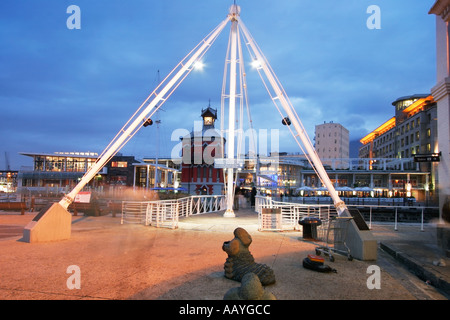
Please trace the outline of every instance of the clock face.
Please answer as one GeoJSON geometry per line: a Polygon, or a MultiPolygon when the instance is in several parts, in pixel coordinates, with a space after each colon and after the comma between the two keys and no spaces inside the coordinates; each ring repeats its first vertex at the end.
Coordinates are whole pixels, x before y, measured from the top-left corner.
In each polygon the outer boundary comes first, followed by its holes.
{"type": "Polygon", "coordinates": [[[204,124],[207,125],[212,125],[213,123],[213,118],[211,117],[205,117],[204,120],[204,124]]]}

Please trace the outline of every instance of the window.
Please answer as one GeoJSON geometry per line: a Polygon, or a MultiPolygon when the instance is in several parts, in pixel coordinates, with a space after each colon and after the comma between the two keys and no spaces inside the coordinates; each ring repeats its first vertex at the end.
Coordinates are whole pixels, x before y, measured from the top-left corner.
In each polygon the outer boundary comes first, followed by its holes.
{"type": "Polygon", "coordinates": [[[431,130],[432,129],[428,128],[426,134],[427,134],[427,138],[430,138],[431,136],[431,130]]]}
{"type": "Polygon", "coordinates": [[[429,142],[426,146],[426,148],[427,152],[431,152],[431,145],[429,142]]]}
{"type": "Polygon", "coordinates": [[[86,169],[86,163],[85,159],[79,158],[72,158],[68,157],[67,160],[66,171],[71,172],[84,172],[86,169]]]}
{"type": "Polygon", "coordinates": [[[127,162],[123,161],[114,161],[111,163],[111,167],[118,168],[127,168],[127,162]]]}
{"type": "Polygon", "coordinates": [[[36,156],[34,160],[34,170],[37,171],[43,171],[44,167],[44,157],[38,156],[36,156]]]}

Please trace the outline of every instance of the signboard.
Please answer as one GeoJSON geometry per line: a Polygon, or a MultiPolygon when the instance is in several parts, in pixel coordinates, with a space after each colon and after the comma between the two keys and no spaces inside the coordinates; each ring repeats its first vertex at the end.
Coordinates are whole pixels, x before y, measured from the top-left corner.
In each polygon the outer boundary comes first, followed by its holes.
{"type": "Polygon", "coordinates": [[[91,192],[79,192],[75,197],[75,198],[74,202],[79,203],[90,203],[91,196],[91,192]]]}
{"type": "Polygon", "coordinates": [[[432,154],[418,154],[414,155],[414,162],[419,162],[417,163],[426,162],[440,162],[440,153],[434,153],[432,154]]]}
{"type": "Polygon", "coordinates": [[[265,231],[276,230],[280,230],[282,229],[281,218],[281,208],[262,208],[261,214],[260,217],[260,230],[262,231],[267,230],[265,231]]]}

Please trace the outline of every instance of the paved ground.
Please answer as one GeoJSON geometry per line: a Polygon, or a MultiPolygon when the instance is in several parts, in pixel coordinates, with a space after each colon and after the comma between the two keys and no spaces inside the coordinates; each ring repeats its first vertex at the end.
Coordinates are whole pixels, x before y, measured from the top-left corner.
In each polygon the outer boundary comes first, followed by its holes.
{"type": "Polygon", "coordinates": [[[120,225],[120,217],[73,217],[71,240],[49,243],[31,244],[20,241],[23,228],[36,214],[0,213],[0,299],[5,300],[148,300],[222,300],[225,292],[241,284],[223,277],[223,265],[227,256],[221,249],[223,242],[232,239],[234,227],[241,226],[252,235],[253,241],[250,249],[257,262],[266,264],[273,268],[277,282],[266,289],[274,294],[278,300],[447,300],[448,296],[437,291],[431,280],[418,278],[394,257],[404,256],[403,261],[411,261],[411,270],[427,270],[447,284],[450,277],[450,260],[445,258],[446,266],[434,266],[432,262],[440,258],[435,243],[434,227],[428,224],[422,233],[419,225],[400,225],[398,231],[394,231],[392,225],[372,225],[374,234],[387,252],[380,249],[377,261],[349,261],[344,257],[337,256],[336,262],[325,262],[336,269],[337,273],[322,274],[302,268],[302,259],[315,251],[316,243],[304,241],[300,232],[257,232],[257,215],[248,211],[241,210],[236,212],[238,218],[224,218],[219,214],[210,214],[182,220],[178,229],[172,230],[129,224],[120,225]],[[368,269],[372,264],[381,267],[381,289],[371,289],[367,288],[368,269]],[[69,289],[67,283],[73,274],[68,272],[69,266],[79,266],[81,289],[69,289]]]}

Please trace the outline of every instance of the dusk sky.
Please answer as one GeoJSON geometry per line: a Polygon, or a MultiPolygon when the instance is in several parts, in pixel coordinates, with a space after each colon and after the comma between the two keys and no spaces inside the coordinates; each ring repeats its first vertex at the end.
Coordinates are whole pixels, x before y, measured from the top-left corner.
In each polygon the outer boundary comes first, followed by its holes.
{"type": "MultiPolygon", "coordinates": [[[[31,158],[23,156],[18,152],[88,151],[101,153],[120,129],[157,85],[159,72],[161,80],[211,31],[225,19],[233,0],[166,0],[162,1],[144,0],[0,0],[0,170],[5,170],[5,151],[12,169],[18,170],[21,165],[32,165],[31,158]],[[69,5],[77,5],[81,10],[81,29],[69,29],[65,22],[72,15],[66,12],[69,5]]],[[[341,124],[350,131],[350,140],[358,140],[394,115],[393,101],[400,97],[415,94],[428,94],[436,82],[435,49],[435,16],[427,14],[435,0],[321,0],[237,0],[241,8],[241,18],[263,52],[283,85],[309,134],[313,138],[315,125],[332,121],[341,124]],[[369,5],[377,5],[381,10],[381,29],[369,29],[366,23],[371,14],[367,13],[369,5]]],[[[138,158],[170,155],[178,141],[171,141],[171,133],[180,127],[190,131],[211,99],[212,108],[220,109],[222,82],[226,51],[230,29],[229,24],[205,57],[204,71],[191,73],[158,113],[161,120],[159,149],[156,142],[157,130],[155,125],[142,129],[121,152],[138,158]]],[[[247,61],[249,99],[254,129],[280,129],[280,151],[300,152],[261,83],[247,61]]]]}

